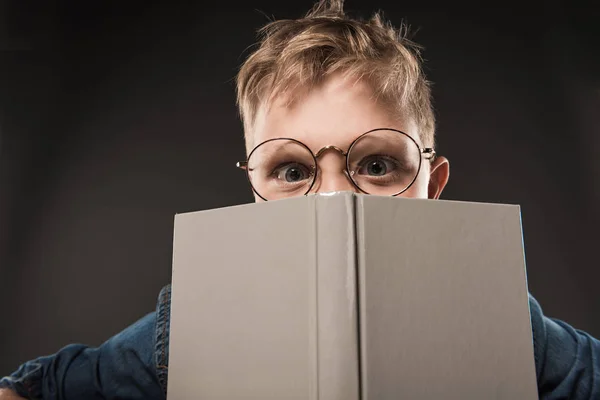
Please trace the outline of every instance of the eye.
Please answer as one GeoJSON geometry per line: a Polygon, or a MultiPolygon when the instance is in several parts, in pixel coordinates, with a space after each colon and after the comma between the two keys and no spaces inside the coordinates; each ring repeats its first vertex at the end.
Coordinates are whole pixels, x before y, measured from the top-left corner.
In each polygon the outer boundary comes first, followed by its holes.
{"type": "Polygon", "coordinates": [[[311,174],[311,169],[301,164],[297,163],[290,163],[283,165],[279,166],[273,171],[272,175],[278,180],[282,181],[286,183],[294,183],[301,182],[310,178],[311,174]]]}
{"type": "Polygon", "coordinates": [[[389,157],[381,156],[370,156],[363,159],[358,165],[358,174],[362,175],[377,176],[383,176],[397,169],[397,162],[389,157]]]}

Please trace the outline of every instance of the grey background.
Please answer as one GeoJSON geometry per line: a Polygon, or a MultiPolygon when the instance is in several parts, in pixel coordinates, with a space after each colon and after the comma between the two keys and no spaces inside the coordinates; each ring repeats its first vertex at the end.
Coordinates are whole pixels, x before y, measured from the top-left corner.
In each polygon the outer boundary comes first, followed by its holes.
{"type": "MultiPolygon", "coordinates": [[[[154,308],[159,289],[170,281],[173,214],[250,202],[252,197],[243,175],[233,164],[244,157],[242,130],[235,110],[233,77],[266,14],[281,18],[297,18],[311,6],[311,1],[280,2],[266,1],[210,4],[157,1],[25,2],[13,0],[0,2],[0,302],[0,376],[10,372],[27,359],[53,352],[72,341],[97,345],[154,308]]],[[[522,204],[529,287],[547,313],[600,337],[597,254],[600,193],[600,73],[598,13],[578,2],[504,2],[478,9],[456,2],[442,10],[432,2],[362,1],[347,1],[347,9],[365,15],[381,7],[394,22],[404,18],[417,31],[415,40],[424,45],[428,77],[434,81],[435,104],[438,116],[438,151],[451,160],[451,180],[442,198],[522,204]]]]}

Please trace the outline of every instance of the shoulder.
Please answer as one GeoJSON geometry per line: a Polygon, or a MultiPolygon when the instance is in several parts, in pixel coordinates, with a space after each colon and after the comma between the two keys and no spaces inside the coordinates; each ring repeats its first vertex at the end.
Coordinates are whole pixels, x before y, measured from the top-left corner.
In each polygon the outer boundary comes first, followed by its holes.
{"type": "Polygon", "coordinates": [[[565,322],[545,316],[541,307],[537,300],[530,295],[529,300],[533,338],[536,372],[540,398],[547,399],[569,398],[574,400],[600,398],[600,342],[585,332],[575,329],[565,322]]]}
{"type": "Polygon", "coordinates": [[[166,394],[168,376],[169,339],[171,300],[171,285],[169,284],[162,288],[159,294],[157,302],[156,312],[154,357],[158,380],[166,394]]]}

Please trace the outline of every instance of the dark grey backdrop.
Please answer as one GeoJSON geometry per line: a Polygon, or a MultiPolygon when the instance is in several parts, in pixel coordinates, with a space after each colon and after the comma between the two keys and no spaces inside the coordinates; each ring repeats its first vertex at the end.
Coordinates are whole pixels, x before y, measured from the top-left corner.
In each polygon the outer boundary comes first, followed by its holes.
{"type": "MultiPolygon", "coordinates": [[[[154,308],[157,291],[170,280],[173,214],[253,201],[242,173],[233,166],[244,154],[241,125],[236,114],[232,79],[246,49],[254,40],[254,30],[267,20],[257,9],[278,18],[299,16],[311,5],[310,1],[258,1],[204,5],[149,1],[27,2],[1,2],[0,47],[0,206],[0,374],[6,374],[26,359],[52,352],[71,342],[98,344],[154,308]]],[[[600,337],[597,249],[600,195],[600,69],[597,14],[575,2],[504,2],[496,8],[472,9],[453,2],[453,9],[436,9],[432,2],[364,1],[348,1],[348,8],[365,14],[382,7],[396,23],[403,17],[418,31],[416,40],[424,45],[429,77],[433,80],[438,118],[439,151],[451,159],[451,180],[443,198],[522,204],[529,287],[548,313],[600,337]]]]}

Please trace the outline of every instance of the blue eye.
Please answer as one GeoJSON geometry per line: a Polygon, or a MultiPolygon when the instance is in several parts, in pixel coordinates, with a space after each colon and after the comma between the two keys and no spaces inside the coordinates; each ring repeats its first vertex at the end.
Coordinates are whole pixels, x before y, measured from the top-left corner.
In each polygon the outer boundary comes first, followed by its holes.
{"type": "Polygon", "coordinates": [[[358,164],[358,174],[362,175],[377,176],[383,176],[397,169],[397,163],[387,157],[379,156],[371,156],[364,159],[358,164]]]}
{"type": "Polygon", "coordinates": [[[295,163],[289,163],[282,166],[277,167],[273,172],[273,174],[277,179],[287,183],[296,183],[304,181],[311,177],[311,169],[301,164],[295,163]]]}

